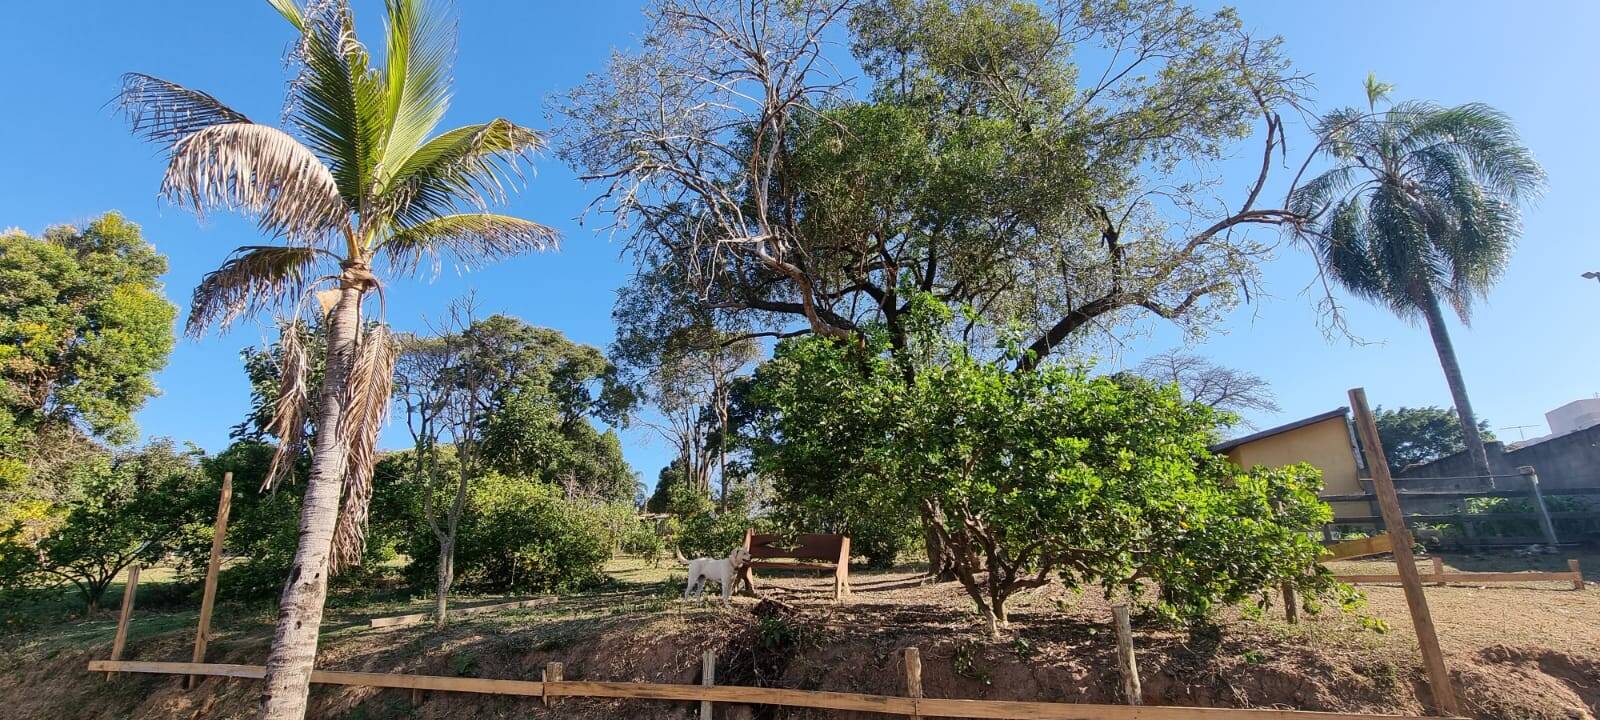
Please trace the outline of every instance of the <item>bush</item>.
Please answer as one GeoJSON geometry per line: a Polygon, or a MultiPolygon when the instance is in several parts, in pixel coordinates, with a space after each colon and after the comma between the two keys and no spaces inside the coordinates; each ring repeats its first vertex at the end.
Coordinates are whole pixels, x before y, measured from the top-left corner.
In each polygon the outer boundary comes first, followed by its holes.
{"type": "MultiPolygon", "coordinates": [[[[224,568],[219,576],[218,596],[228,600],[274,600],[283,588],[298,542],[298,526],[304,482],[287,482],[268,492],[258,492],[274,451],[273,445],[254,441],[239,441],[206,462],[203,484],[198,490],[204,500],[205,523],[178,551],[181,571],[192,580],[204,572],[209,556],[214,512],[224,472],[234,472],[234,489],[224,555],[237,560],[224,568]]],[[[396,527],[403,522],[404,510],[396,495],[398,488],[377,477],[369,517],[368,540],[361,565],[331,577],[330,586],[336,589],[370,584],[395,555],[396,527]]],[[[305,477],[305,466],[295,476],[305,477]]]]}
{"type": "MultiPolygon", "coordinates": [[[[612,549],[603,507],[565,501],[559,488],[539,481],[489,474],[470,483],[468,505],[458,532],[455,562],[457,587],[468,590],[503,592],[560,592],[579,588],[597,581],[612,549]]],[[[436,578],[439,544],[426,523],[416,522],[403,544],[412,559],[406,575],[415,587],[433,589],[436,578]]]]}

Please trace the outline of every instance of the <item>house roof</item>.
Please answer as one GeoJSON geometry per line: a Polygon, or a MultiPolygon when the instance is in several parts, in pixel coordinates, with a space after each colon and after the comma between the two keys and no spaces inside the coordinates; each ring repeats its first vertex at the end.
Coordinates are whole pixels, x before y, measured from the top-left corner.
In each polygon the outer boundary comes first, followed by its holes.
{"type": "Polygon", "coordinates": [[[1242,445],[1319,423],[1330,419],[1347,417],[1348,407],[1339,408],[1293,422],[1213,445],[1209,448],[1212,452],[1225,453],[1242,445]]]}

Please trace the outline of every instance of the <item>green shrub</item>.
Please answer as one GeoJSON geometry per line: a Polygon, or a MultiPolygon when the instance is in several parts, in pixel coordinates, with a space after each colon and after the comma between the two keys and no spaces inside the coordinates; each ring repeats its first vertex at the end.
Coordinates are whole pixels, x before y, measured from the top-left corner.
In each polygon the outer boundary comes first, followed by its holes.
{"type": "MultiPolygon", "coordinates": [[[[558,592],[576,589],[597,581],[612,549],[603,507],[564,500],[560,489],[540,481],[490,474],[471,482],[467,509],[463,516],[458,534],[455,560],[456,587],[466,590],[505,592],[558,592]]],[[[415,523],[404,544],[412,560],[406,574],[415,587],[432,589],[436,579],[439,544],[425,522],[415,523]]]]}

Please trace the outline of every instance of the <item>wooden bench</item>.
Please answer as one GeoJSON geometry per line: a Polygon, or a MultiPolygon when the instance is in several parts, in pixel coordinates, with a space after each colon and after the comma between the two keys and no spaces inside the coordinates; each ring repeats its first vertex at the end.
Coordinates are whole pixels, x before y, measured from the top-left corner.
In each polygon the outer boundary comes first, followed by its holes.
{"type": "Polygon", "coordinates": [[[837,602],[842,602],[851,595],[848,576],[850,553],[850,540],[848,536],[832,534],[801,534],[791,542],[779,535],[754,533],[753,529],[747,529],[743,546],[750,554],[752,559],[741,571],[741,578],[751,592],[755,593],[754,568],[777,569],[832,570],[834,574],[833,598],[837,602]]]}

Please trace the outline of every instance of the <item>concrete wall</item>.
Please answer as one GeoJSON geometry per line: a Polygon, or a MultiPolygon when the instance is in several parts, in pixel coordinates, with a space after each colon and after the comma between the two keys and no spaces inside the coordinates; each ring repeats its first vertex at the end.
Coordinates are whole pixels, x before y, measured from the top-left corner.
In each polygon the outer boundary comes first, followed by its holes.
{"type": "MultiPolygon", "coordinates": [[[[1319,468],[1323,472],[1324,494],[1355,494],[1363,491],[1347,425],[1344,417],[1335,417],[1273,435],[1237,446],[1226,453],[1229,460],[1243,467],[1261,466],[1278,467],[1304,462],[1319,468]]],[[[1331,503],[1336,516],[1370,515],[1372,510],[1366,502],[1331,503]]]]}
{"type": "MultiPolygon", "coordinates": [[[[1486,443],[1486,451],[1492,472],[1498,475],[1515,475],[1519,466],[1532,466],[1538,474],[1541,486],[1547,490],[1600,487],[1600,425],[1509,451],[1499,442],[1486,443]]],[[[1444,478],[1469,476],[1474,472],[1465,452],[1454,454],[1425,465],[1411,467],[1401,471],[1396,477],[1397,488],[1408,490],[1426,490],[1453,489],[1467,490],[1490,489],[1489,483],[1481,480],[1449,480],[1444,478]]],[[[1493,481],[1498,489],[1520,489],[1525,485],[1517,478],[1500,478],[1493,481]]]]}

